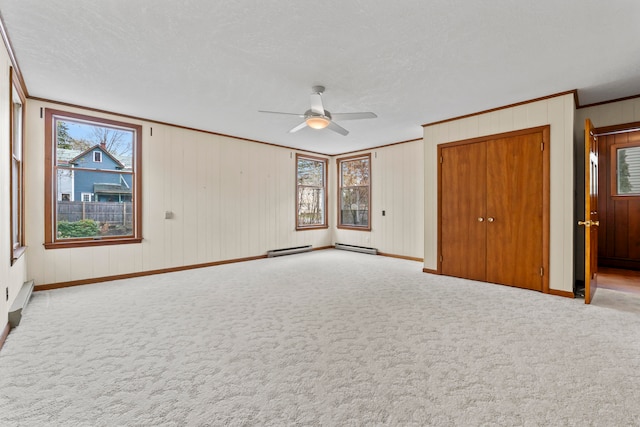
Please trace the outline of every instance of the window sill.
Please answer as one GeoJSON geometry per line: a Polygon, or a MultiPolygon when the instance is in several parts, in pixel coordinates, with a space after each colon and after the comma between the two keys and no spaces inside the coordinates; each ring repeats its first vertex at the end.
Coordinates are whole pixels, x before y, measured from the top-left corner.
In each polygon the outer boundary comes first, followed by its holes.
{"type": "Polygon", "coordinates": [[[318,225],[316,226],[298,226],[296,227],[296,231],[314,230],[323,229],[327,229],[329,228],[328,225],[318,225]]]}
{"type": "Polygon", "coordinates": [[[363,231],[371,231],[371,227],[364,227],[352,226],[338,225],[337,228],[340,229],[348,230],[363,231]]]}
{"type": "Polygon", "coordinates": [[[12,265],[24,254],[27,248],[26,246],[20,246],[20,247],[13,249],[12,253],[11,264],[12,265]]]}
{"type": "Polygon", "coordinates": [[[46,249],[79,248],[80,247],[106,246],[109,245],[132,244],[142,243],[142,238],[122,238],[120,239],[114,239],[108,240],[104,239],[90,240],[79,240],[63,241],[44,243],[45,250],[46,249]]]}

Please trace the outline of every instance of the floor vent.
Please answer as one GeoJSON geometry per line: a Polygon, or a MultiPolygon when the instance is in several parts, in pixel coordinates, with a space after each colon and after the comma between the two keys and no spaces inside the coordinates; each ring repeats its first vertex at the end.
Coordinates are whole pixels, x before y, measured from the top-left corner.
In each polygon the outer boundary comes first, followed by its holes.
{"type": "Polygon", "coordinates": [[[9,312],[8,319],[11,326],[13,328],[17,327],[21,321],[23,309],[27,306],[31,295],[34,288],[34,281],[30,281],[24,283],[19,292],[9,312]]]}
{"type": "Polygon", "coordinates": [[[346,250],[364,253],[368,254],[377,255],[378,251],[374,248],[366,247],[336,243],[335,246],[336,249],[346,250]]]}
{"type": "Polygon", "coordinates": [[[287,255],[295,254],[299,253],[308,252],[312,250],[312,245],[303,246],[297,247],[287,248],[271,250],[267,251],[267,256],[268,258],[287,255]]]}

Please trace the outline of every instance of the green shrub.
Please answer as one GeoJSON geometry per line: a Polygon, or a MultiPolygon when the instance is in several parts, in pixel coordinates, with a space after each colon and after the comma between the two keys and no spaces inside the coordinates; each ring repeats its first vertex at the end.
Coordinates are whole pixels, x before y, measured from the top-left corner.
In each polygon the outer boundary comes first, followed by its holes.
{"type": "Polygon", "coordinates": [[[62,221],[58,222],[57,227],[58,237],[62,238],[87,237],[100,236],[100,230],[99,225],[96,221],[89,219],[74,222],[62,221]]]}

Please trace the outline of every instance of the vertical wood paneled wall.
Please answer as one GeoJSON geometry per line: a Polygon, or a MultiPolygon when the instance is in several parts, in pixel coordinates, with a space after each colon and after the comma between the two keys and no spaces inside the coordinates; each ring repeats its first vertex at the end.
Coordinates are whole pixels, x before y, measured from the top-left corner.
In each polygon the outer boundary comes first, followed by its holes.
{"type": "Polygon", "coordinates": [[[10,155],[11,151],[10,130],[10,108],[11,98],[10,69],[11,63],[4,44],[0,43],[0,198],[0,324],[0,335],[8,321],[8,312],[11,305],[18,293],[22,285],[26,280],[26,257],[24,253],[12,266],[10,261],[11,257],[11,238],[10,229],[11,223],[10,208],[10,155]],[[9,292],[9,300],[6,299],[6,292],[7,288],[9,292]]]}
{"type": "MultiPolygon", "coordinates": [[[[590,118],[596,128],[618,125],[640,121],[640,97],[626,100],[577,109],[575,118],[574,135],[578,160],[576,163],[577,168],[576,173],[576,180],[580,181],[584,179],[584,168],[582,165],[582,149],[584,142],[584,124],[586,118],[590,118]]],[[[576,277],[582,280],[584,279],[584,264],[583,260],[584,254],[584,240],[583,233],[576,233],[576,277]]],[[[576,212],[580,213],[584,211],[584,194],[582,186],[578,183],[576,186],[577,191],[576,196],[576,212]]]]}
{"type": "Polygon", "coordinates": [[[169,126],[101,114],[98,116],[132,122],[143,126],[142,178],[143,240],[141,244],[120,245],[86,248],[45,250],[42,245],[44,229],[43,205],[44,201],[44,125],[39,108],[54,108],[96,116],[91,112],[33,100],[28,104],[26,184],[27,190],[27,243],[29,247],[29,276],[39,285],[102,277],[264,255],[268,250],[310,244],[316,247],[331,245],[331,233],[328,229],[295,231],[295,150],[169,126]],[[173,219],[165,219],[165,210],[173,213],[173,219]]]}
{"type": "Polygon", "coordinates": [[[607,135],[598,136],[599,155],[598,176],[599,189],[598,209],[600,224],[598,228],[598,265],[620,268],[627,268],[640,270],[640,197],[615,197],[613,190],[614,183],[612,177],[616,173],[615,164],[615,156],[611,149],[614,144],[640,144],[640,131],[636,131],[607,135]]]}
{"type": "Polygon", "coordinates": [[[377,247],[381,252],[422,259],[423,243],[423,140],[372,150],[372,232],[342,230],[336,232],[336,156],[329,157],[329,229],[295,231],[295,150],[136,120],[131,120],[31,99],[27,107],[26,181],[27,243],[29,247],[29,277],[39,285],[74,281],[264,255],[267,250],[311,244],[315,247],[329,246],[336,242],[377,247]],[[143,126],[142,188],[143,244],[46,250],[42,247],[44,232],[44,122],[40,115],[40,108],[52,108],[124,121],[143,126]],[[173,213],[173,219],[165,219],[165,210],[173,213]]]}
{"type": "Polygon", "coordinates": [[[550,258],[549,285],[551,289],[572,292],[574,280],[573,273],[573,240],[574,230],[573,199],[574,195],[573,154],[573,134],[575,105],[572,93],[525,104],[424,127],[425,191],[425,234],[424,267],[431,270],[437,270],[437,146],[444,143],[541,126],[550,124],[550,188],[550,258]]]}
{"type": "MultiPolygon", "coordinates": [[[[376,248],[379,252],[412,258],[422,259],[424,246],[424,193],[423,140],[404,143],[361,152],[371,154],[371,231],[336,229],[332,243],[339,243],[376,248]],[[384,209],[385,215],[381,215],[384,209]]],[[[336,156],[332,159],[330,178],[336,185],[337,176],[336,156]]],[[[336,211],[332,210],[333,224],[337,222],[336,211]]],[[[336,191],[330,193],[335,199],[336,191]]],[[[351,153],[350,156],[360,153],[351,153]]]]}

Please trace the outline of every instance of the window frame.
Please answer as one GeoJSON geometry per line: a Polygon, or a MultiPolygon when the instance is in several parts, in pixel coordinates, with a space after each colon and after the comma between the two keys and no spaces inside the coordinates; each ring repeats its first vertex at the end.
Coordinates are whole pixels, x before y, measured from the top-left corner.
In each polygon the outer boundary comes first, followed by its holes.
{"type": "Polygon", "coordinates": [[[371,231],[371,205],[372,199],[371,194],[372,184],[371,186],[372,175],[371,152],[368,153],[355,155],[336,159],[338,179],[337,184],[337,204],[336,208],[337,218],[337,228],[341,229],[363,231],[371,231]],[[342,205],[342,192],[343,188],[348,188],[343,186],[342,163],[363,159],[367,159],[369,168],[368,181],[368,199],[367,226],[360,226],[349,224],[343,224],[342,221],[341,209],[342,205]]]}
{"type": "Polygon", "coordinates": [[[98,150],[94,150],[93,153],[93,162],[96,163],[102,163],[102,152],[98,150]]]}
{"type": "Polygon", "coordinates": [[[296,153],[295,162],[295,178],[296,186],[295,215],[296,231],[319,229],[324,229],[328,228],[328,159],[326,158],[311,156],[304,154],[296,153]],[[300,187],[323,188],[324,196],[323,223],[321,224],[300,225],[299,220],[299,201],[300,187]],[[320,162],[323,164],[323,187],[311,186],[301,186],[298,182],[298,173],[299,159],[305,159],[320,162]]]}
{"type": "Polygon", "coordinates": [[[618,149],[640,148],[640,142],[613,143],[610,147],[610,167],[611,197],[615,199],[640,199],[640,191],[626,194],[620,194],[618,191],[618,149]]]}
{"type": "Polygon", "coordinates": [[[24,92],[17,75],[14,71],[13,67],[10,67],[9,74],[10,91],[9,102],[9,112],[10,116],[9,137],[10,141],[9,146],[9,173],[10,179],[9,184],[10,226],[10,265],[13,265],[24,253],[26,249],[24,227],[24,131],[25,106],[26,98],[24,92]],[[18,100],[20,104],[20,116],[16,117],[15,105],[18,100]],[[17,161],[17,175],[14,171],[14,165],[17,161]],[[17,200],[14,200],[16,190],[18,192],[17,196],[17,200]],[[19,140],[16,144],[16,132],[18,135],[19,140]],[[16,130],[16,125],[21,128],[16,130]],[[13,230],[17,229],[17,233],[13,230]]]}
{"type": "Polygon", "coordinates": [[[142,126],[135,124],[48,108],[45,108],[45,225],[44,248],[50,249],[84,247],[138,243],[142,243],[142,126]],[[57,119],[67,119],[71,121],[78,121],[108,127],[124,128],[134,132],[132,163],[132,187],[133,231],[131,235],[121,236],[69,238],[58,239],[56,235],[57,192],[56,179],[58,169],[56,159],[56,127],[53,122],[57,119]]]}

